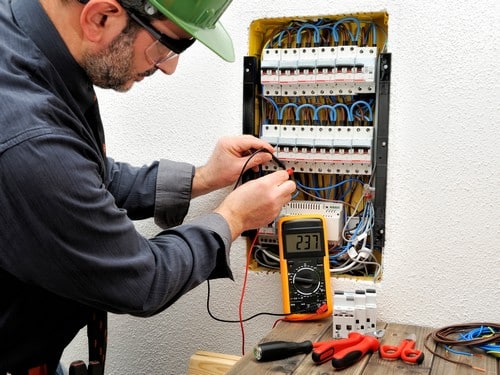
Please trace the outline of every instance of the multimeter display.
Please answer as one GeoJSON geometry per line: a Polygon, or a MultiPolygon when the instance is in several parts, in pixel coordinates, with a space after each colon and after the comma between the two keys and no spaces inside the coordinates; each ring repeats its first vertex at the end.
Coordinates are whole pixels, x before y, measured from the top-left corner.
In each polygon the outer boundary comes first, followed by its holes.
{"type": "Polygon", "coordinates": [[[280,266],[282,282],[284,312],[298,318],[305,315],[315,314],[319,308],[326,305],[327,309],[322,314],[318,314],[317,319],[331,315],[332,311],[328,248],[325,221],[321,215],[299,215],[283,217],[278,220],[278,241],[280,253],[280,266]]]}
{"type": "Polygon", "coordinates": [[[321,244],[321,237],[320,233],[304,233],[300,234],[288,234],[285,236],[286,248],[288,252],[297,252],[310,251],[315,252],[323,250],[321,244]]]}

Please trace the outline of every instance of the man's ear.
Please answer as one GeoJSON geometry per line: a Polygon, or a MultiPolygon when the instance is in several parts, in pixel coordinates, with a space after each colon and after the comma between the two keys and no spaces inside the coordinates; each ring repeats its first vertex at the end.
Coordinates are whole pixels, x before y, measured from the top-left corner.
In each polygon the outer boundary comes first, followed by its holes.
{"type": "Polygon", "coordinates": [[[85,4],[80,16],[80,22],[83,34],[88,40],[94,43],[100,43],[107,44],[110,42],[123,31],[127,23],[127,14],[123,7],[115,0],[94,0],[85,4]]]}

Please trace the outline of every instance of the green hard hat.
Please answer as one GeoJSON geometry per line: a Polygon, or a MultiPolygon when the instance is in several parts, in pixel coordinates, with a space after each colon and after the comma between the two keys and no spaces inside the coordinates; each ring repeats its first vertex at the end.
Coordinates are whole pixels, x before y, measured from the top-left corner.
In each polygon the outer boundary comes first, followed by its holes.
{"type": "Polygon", "coordinates": [[[233,0],[149,0],[150,4],[152,5],[168,18],[225,60],[231,62],[235,60],[233,45],[231,38],[219,21],[220,17],[233,0]]]}

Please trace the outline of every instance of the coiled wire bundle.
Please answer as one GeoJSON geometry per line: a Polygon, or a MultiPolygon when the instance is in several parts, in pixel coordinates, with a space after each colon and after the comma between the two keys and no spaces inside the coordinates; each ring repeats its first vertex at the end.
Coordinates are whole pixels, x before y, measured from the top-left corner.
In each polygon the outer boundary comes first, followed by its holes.
{"type": "Polygon", "coordinates": [[[464,324],[458,324],[444,327],[432,332],[427,335],[425,342],[425,347],[433,354],[447,361],[461,365],[467,366],[480,371],[484,371],[484,369],[479,368],[470,364],[448,358],[432,350],[427,344],[429,338],[431,338],[438,344],[444,345],[447,351],[457,354],[470,356],[474,355],[472,352],[458,351],[452,348],[452,346],[458,346],[470,348],[471,350],[480,349],[484,351],[488,354],[500,357],[500,324],[494,323],[468,323],[464,324]]]}

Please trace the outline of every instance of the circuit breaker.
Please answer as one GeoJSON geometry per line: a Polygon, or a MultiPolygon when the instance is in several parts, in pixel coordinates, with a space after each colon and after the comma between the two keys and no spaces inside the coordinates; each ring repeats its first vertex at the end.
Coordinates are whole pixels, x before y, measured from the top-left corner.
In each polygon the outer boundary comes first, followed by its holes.
{"type": "MultiPolygon", "coordinates": [[[[387,53],[388,15],[385,11],[345,15],[269,18],[252,21],[249,30],[249,54],[244,58],[243,89],[243,133],[252,134],[275,146],[275,156],[281,163],[270,162],[261,169],[260,174],[270,173],[284,167],[292,170],[297,189],[290,203],[282,209],[280,216],[308,214],[321,214],[326,218],[331,274],[379,278],[385,238],[385,211],[391,54],[387,53]]],[[[276,263],[278,243],[276,221],[252,233],[247,233],[253,251],[254,267],[278,268],[276,263]]]]}

